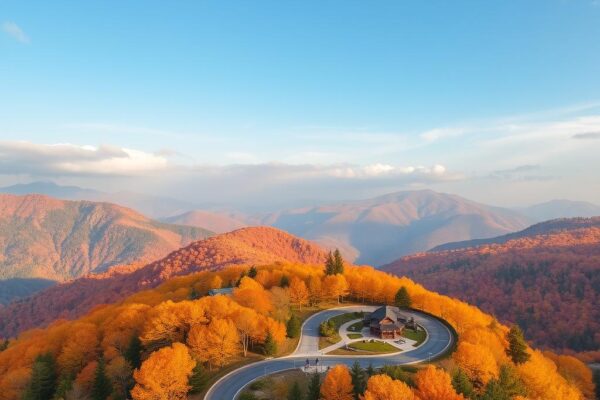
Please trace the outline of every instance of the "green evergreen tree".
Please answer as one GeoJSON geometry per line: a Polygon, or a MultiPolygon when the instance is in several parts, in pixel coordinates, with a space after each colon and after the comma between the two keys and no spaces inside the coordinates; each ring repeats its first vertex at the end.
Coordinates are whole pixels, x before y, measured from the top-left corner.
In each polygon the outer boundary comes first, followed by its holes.
{"type": "Polygon", "coordinates": [[[366,370],[367,375],[370,377],[374,375],[375,375],[376,372],[372,364],[373,363],[369,363],[369,364],[366,370]]]}
{"type": "Polygon", "coordinates": [[[456,373],[453,376],[452,380],[452,384],[457,393],[464,395],[464,397],[469,398],[473,395],[474,391],[473,385],[469,379],[467,375],[462,369],[458,369],[456,373]]]}
{"type": "Polygon", "coordinates": [[[284,274],[281,278],[279,286],[283,288],[289,287],[289,277],[285,275],[284,274]]]}
{"type": "Polygon", "coordinates": [[[289,390],[288,399],[289,400],[303,400],[302,390],[301,392],[300,386],[296,380],[289,390]]]}
{"type": "Polygon", "coordinates": [[[488,383],[480,400],[510,400],[514,397],[519,395],[525,397],[527,393],[525,385],[511,365],[503,365],[500,370],[500,373],[498,379],[493,379],[488,383]]]}
{"type": "Polygon", "coordinates": [[[254,266],[253,266],[249,269],[248,273],[248,277],[252,278],[253,279],[257,276],[257,272],[258,272],[256,267],[254,266]]]}
{"type": "Polygon", "coordinates": [[[515,364],[521,364],[526,362],[530,359],[530,355],[527,351],[527,344],[524,338],[523,332],[517,325],[513,325],[507,335],[507,340],[509,344],[509,347],[506,351],[507,354],[512,360],[515,364]]]}
{"type": "Polygon", "coordinates": [[[54,396],[51,398],[54,400],[65,400],[68,392],[73,388],[73,384],[74,380],[73,376],[69,374],[63,375],[59,378],[56,390],[54,396]]]}
{"type": "Polygon", "coordinates": [[[57,382],[56,364],[53,355],[49,353],[37,356],[32,367],[31,379],[24,392],[23,396],[23,400],[47,400],[52,398],[55,393],[57,382]]]}
{"type": "Polygon", "coordinates": [[[344,270],[344,261],[340,252],[339,249],[336,249],[333,254],[334,260],[334,274],[343,274],[344,270]]]}
{"type": "Polygon", "coordinates": [[[412,386],[412,379],[410,374],[401,367],[403,366],[395,365],[385,365],[381,368],[381,372],[389,376],[395,380],[399,380],[411,386],[412,386]]]}
{"type": "Polygon", "coordinates": [[[395,304],[397,307],[404,308],[410,308],[412,304],[412,300],[405,286],[402,286],[398,291],[395,296],[395,304]]]}
{"type": "Polygon", "coordinates": [[[292,314],[286,325],[287,335],[290,338],[295,338],[299,336],[300,336],[301,327],[301,323],[299,318],[294,314],[292,314]]]}
{"type": "Polygon", "coordinates": [[[192,372],[192,374],[189,380],[189,384],[191,388],[190,392],[195,394],[202,392],[206,388],[208,381],[209,377],[208,377],[204,368],[201,363],[197,363],[192,372]]]}
{"type": "Polygon", "coordinates": [[[5,340],[0,343],[0,352],[1,352],[7,349],[9,344],[9,343],[8,339],[5,340]]]}
{"type": "Polygon", "coordinates": [[[307,400],[319,400],[320,398],[320,392],[321,384],[320,377],[318,373],[314,373],[312,376],[308,387],[307,400]]]}
{"type": "Polygon", "coordinates": [[[595,386],[596,398],[599,399],[600,399],[600,369],[593,369],[593,379],[595,386]]]}
{"type": "Polygon", "coordinates": [[[141,361],[142,345],[141,341],[137,335],[132,336],[123,356],[129,363],[133,369],[138,369],[141,365],[141,361]]]}
{"type": "Polygon", "coordinates": [[[329,251],[329,252],[326,259],[325,268],[325,274],[328,275],[333,275],[336,273],[335,268],[335,263],[333,255],[331,251],[329,251]]]}
{"type": "Polygon", "coordinates": [[[241,275],[240,276],[236,282],[235,287],[239,287],[241,283],[241,281],[246,275],[246,271],[242,271],[241,275]]]}
{"type": "Polygon", "coordinates": [[[194,300],[199,298],[200,296],[201,295],[197,292],[196,288],[192,287],[190,291],[189,298],[190,300],[194,300]]]}
{"type": "Polygon", "coordinates": [[[277,344],[274,339],[270,331],[267,334],[264,344],[264,351],[265,355],[270,356],[274,356],[277,352],[277,344]]]}
{"type": "Polygon", "coordinates": [[[359,400],[360,395],[364,394],[366,387],[367,382],[365,372],[358,361],[355,361],[352,366],[350,372],[352,378],[353,390],[355,400],[359,400]]]}
{"type": "Polygon", "coordinates": [[[100,358],[97,365],[94,376],[94,379],[92,383],[92,387],[91,396],[93,400],[106,400],[110,395],[112,391],[112,385],[106,373],[104,358],[100,358]]]}

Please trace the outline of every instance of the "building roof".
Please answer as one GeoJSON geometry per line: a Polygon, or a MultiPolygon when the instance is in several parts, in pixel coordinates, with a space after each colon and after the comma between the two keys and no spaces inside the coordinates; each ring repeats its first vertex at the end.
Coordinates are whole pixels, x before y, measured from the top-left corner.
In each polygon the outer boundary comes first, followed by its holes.
{"type": "Polygon", "coordinates": [[[372,320],[375,319],[378,321],[380,321],[387,317],[391,319],[392,321],[396,322],[398,319],[398,312],[396,311],[396,307],[394,307],[386,305],[379,308],[370,314],[369,318],[372,320]]]}

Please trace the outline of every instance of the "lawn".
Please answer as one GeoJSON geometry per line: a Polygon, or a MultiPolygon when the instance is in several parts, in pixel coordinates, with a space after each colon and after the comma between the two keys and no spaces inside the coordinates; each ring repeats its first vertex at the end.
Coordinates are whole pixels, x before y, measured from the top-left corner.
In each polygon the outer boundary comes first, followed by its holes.
{"type": "MultiPolygon", "coordinates": [[[[347,313],[336,316],[331,318],[330,320],[334,322],[338,330],[341,325],[350,321],[363,318],[363,314],[358,312],[354,312],[352,313],[347,313]]],[[[356,325],[357,324],[353,324],[352,326],[356,325]]],[[[362,326],[362,321],[360,323],[362,326]]]]}
{"type": "Polygon", "coordinates": [[[373,341],[374,342],[368,341],[370,342],[356,342],[348,345],[348,347],[356,350],[365,351],[373,353],[388,353],[401,351],[399,349],[387,343],[383,342],[373,341]]]}
{"type": "Polygon", "coordinates": [[[415,340],[416,342],[414,345],[415,347],[420,345],[420,344],[424,342],[427,336],[426,332],[423,330],[417,330],[417,331],[410,329],[405,328],[402,333],[402,335],[406,338],[411,340],[415,340]]]}
{"type": "Polygon", "coordinates": [[[348,336],[350,339],[358,339],[363,337],[363,335],[359,333],[352,333],[348,334],[348,336]]]}
{"type": "MultiPolygon", "coordinates": [[[[331,321],[335,324],[336,329],[336,333],[329,337],[319,337],[319,349],[325,348],[342,340],[339,334],[339,330],[340,326],[350,321],[363,318],[363,314],[358,312],[353,312],[351,313],[346,313],[338,315],[329,319],[331,321]]],[[[362,324],[362,320],[360,323],[362,324]]]]}
{"type": "Polygon", "coordinates": [[[351,325],[348,327],[348,331],[356,332],[360,332],[364,327],[364,323],[361,321],[351,325]]]}

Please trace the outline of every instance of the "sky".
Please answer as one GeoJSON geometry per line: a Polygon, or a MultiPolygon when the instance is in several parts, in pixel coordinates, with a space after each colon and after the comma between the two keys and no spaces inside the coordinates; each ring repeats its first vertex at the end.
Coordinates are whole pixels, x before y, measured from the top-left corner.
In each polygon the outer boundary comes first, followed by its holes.
{"type": "Polygon", "coordinates": [[[428,188],[495,205],[519,206],[560,198],[600,202],[600,0],[484,1],[176,1],[0,1],[0,185],[44,180],[110,191],[129,190],[202,202],[276,206],[364,198],[394,191],[428,188]]]}

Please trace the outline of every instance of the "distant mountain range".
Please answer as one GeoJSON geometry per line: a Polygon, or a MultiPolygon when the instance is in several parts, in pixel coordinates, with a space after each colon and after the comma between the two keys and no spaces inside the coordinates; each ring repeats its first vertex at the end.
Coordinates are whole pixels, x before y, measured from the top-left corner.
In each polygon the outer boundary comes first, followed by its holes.
{"type": "Polygon", "coordinates": [[[338,247],[347,258],[361,264],[381,265],[407,254],[423,251],[443,243],[458,239],[486,238],[522,229],[530,224],[529,219],[513,211],[484,205],[453,195],[438,193],[428,190],[395,193],[367,200],[285,211],[264,216],[261,220],[263,224],[277,227],[298,236],[313,240],[328,248],[338,247]]]}
{"type": "Polygon", "coordinates": [[[539,204],[534,205],[516,210],[529,217],[537,222],[539,222],[561,218],[589,217],[600,216],[600,206],[588,202],[567,200],[561,199],[563,200],[554,200],[539,204]]]}
{"type": "Polygon", "coordinates": [[[469,302],[497,316],[504,322],[516,322],[525,330],[526,336],[540,346],[558,350],[597,351],[600,347],[600,267],[600,217],[589,218],[559,219],[537,224],[522,231],[487,240],[478,240],[447,244],[439,247],[434,251],[407,256],[381,268],[386,271],[411,278],[431,289],[469,302]]]}
{"type": "Polygon", "coordinates": [[[75,186],[64,186],[56,184],[52,182],[35,182],[26,184],[18,184],[0,188],[0,193],[19,195],[34,194],[41,194],[65,200],[83,200],[99,202],[109,202],[125,207],[131,208],[149,217],[157,219],[175,215],[199,208],[199,205],[167,197],[153,196],[132,192],[120,192],[112,193],[82,188],[75,186]]]}
{"type": "Polygon", "coordinates": [[[40,278],[59,281],[75,278],[91,272],[102,272],[113,266],[135,262],[148,262],[179,248],[195,240],[209,237],[213,232],[200,228],[168,224],[154,221],[130,209],[108,203],[60,200],[42,195],[28,195],[20,196],[4,194],[0,196],[0,278],[40,278]]]}
{"type": "Polygon", "coordinates": [[[255,227],[243,229],[194,242],[157,261],[148,264],[114,268],[103,274],[90,275],[49,288],[29,298],[18,301],[0,309],[0,337],[10,337],[26,329],[47,324],[58,318],[72,318],[82,315],[96,305],[118,301],[136,292],[155,287],[172,277],[185,275],[206,270],[216,270],[235,265],[251,266],[285,261],[293,263],[314,264],[322,264],[325,259],[325,252],[316,245],[274,228],[266,227],[255,227]]]}
{"type": "Polygon", "coordinates": [[[161,219],[162,221],[174,224],[203,227],[217,233],[223,233],[232,231],[246,226],[249,224],[243,220],[244,216],[238,216],[231,214],[202,210],[194,210],[178,215],[161,219]]]}
{"type": "Polygon", "coordinates": [[[542,220],[563,217],[600,215],[600,208],[590,203],[565,200],[556,200],[520,209],[507,209],[480,204],[454,195],[433,192],[429,190],[400,192],[365,200],[338,203],[259,214],[246,214],[238,212],[226,212],[174,199],[125,192],[107,193],[70,186],[60,186],[53,183],[36,182],[29,184],[0,188],[0,192],[18,193],[43,193],[61,198],[109,201],[129,207],[165,222],[204,228],[217,233],[226,232],[246,226],[264,225],[277,227],[298,236],[315,241],[327,248],[339,248],[349,260],[374,265],[383,265],[405,255],[428,250],[443,244],[462,240],[485,239],[521,230],[532,224],[542,220]]]}

